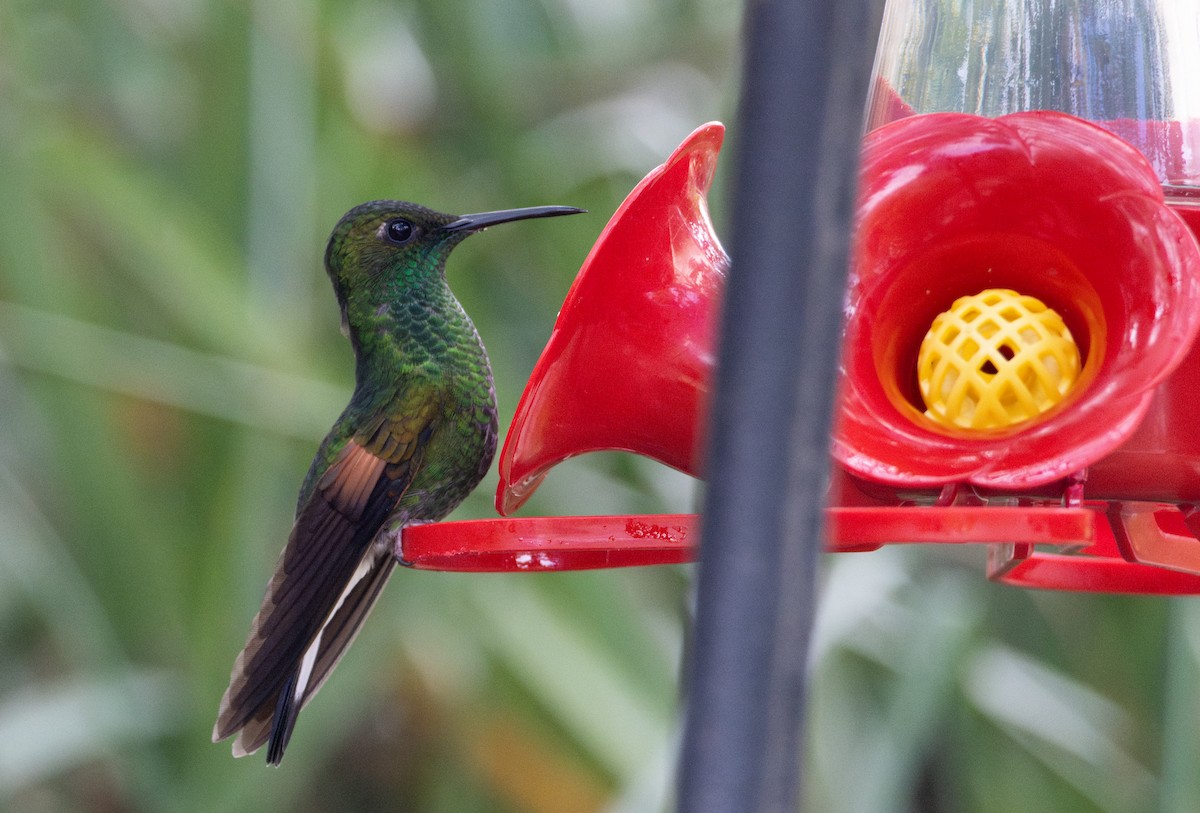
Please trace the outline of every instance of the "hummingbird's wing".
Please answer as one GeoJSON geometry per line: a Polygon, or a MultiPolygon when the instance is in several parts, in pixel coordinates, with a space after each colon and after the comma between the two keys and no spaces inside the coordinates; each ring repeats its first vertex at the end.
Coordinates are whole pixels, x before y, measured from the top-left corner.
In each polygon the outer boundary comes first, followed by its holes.
{"type": "Polygon", "coordinates": [[[233,749],[236,756],[250,754],[271,738],[270,761],[278,763],[300,708],[316,692],[354,637],[390,574],[394,563],[389,546],[370,544],[418,472],[438,408],[426,391],[424,399],[398,397],[393,409],[354,436],[322,475],[307,502],[301,508],[243,650],[235,662],[231,682],[223,698],[213,736],[215,742],[241,731],[233,749]]]}

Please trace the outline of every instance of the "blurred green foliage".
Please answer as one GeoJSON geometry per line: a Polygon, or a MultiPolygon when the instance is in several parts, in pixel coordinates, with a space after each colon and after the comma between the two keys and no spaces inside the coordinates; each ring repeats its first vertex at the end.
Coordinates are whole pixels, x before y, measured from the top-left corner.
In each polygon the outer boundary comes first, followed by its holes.
{"type": "MultiPolygon", "coordinates": [[[[289,525],[296,492],[315,446],[348,397],[353,367],[320,259],[328,229],[349,206],[377,197],[402,197],[454,212],[554,203],[587,207],[592,216],[514,225],[468,241],[452,258],[449,278],[491,350],[505,426],[577,267],[622,196],[692,128],[734,109],[740,5],[722,0],[505,0],[496,3],[299,0],[3,0],[0,14],[0,809],[16,811],[658,811],[669,797],[690,571],[684,568],[515,576],[399,572],[356,645],[303,720],[279,771],[208,742],[218,700],[289,525]]],[[[810,809],[825,811],[1200,810],[1196,722],[1197,610],[1191,603],[1025,593],[985,583],[978,552],[901,551],[839,557],[829,563],[815,653],[806,777],[810,809]]],[[[628,455],[604,454],[560,466],[524,512],[528,514],[687,511],[695,506],[689,479],[628,455]]],[[[494,474],[456,516],[490,516],[494,474]]],[[[722,174],[711,203],[721,219],[722,174]]]]}

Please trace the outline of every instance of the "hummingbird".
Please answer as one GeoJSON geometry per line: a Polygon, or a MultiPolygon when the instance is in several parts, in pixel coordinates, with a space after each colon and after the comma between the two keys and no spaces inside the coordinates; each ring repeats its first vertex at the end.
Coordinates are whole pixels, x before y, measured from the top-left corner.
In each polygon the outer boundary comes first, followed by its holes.
{"type": "Polygon", "coordinates": [[[574,207],[544,206],[453,216],[407,202],[386,200],[361,204],[342,216],[329,239],[323,260],[340,306],[342,329],[352,344],[356,365],[352,399],[321,443],[300,489],[294,523],[222,699],[213,733],[214,743],[237,734],[232,753],[240,758],[267,744],[267,764],[279,765],[302,708],[322,686],[367,617],[396,563],[395,541],[404,525],[441,520],[479,484],[494,458],[498,432],[496,399],[490,363],[478,332],[447,284],[444,267],[450,253],[463,239],[490,226],[517,220],[583,213],[574,207]]]}

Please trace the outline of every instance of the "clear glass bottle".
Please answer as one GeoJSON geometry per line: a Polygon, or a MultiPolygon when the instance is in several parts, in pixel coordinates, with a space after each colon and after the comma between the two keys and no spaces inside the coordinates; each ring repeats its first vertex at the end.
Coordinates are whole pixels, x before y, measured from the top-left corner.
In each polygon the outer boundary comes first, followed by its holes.
{"type": "Polygon", "coordinates": [[[888,0],[875,67],[876,80],[868,106],[868,130],[907,114],[952,111],[994,116],[1012,112],[1045,109],[1062,111],[1096,122],[1139,148],[1157,170],[1168,195],[1180,204],[1193,197],[1200,203],[1200,0],[888,0]]]}

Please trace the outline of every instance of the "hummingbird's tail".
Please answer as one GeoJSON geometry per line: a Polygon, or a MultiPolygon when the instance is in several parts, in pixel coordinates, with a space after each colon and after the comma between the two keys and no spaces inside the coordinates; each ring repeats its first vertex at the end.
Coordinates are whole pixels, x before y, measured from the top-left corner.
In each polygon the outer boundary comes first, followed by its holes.
{"type": "Polygon", "coordinates": [[[390,535],[377,533],[410,483],[410,470],[404,466],[386,472],[387,462],[350,440],[320,478],[312,494],[301,507],[242,651],[235,662],[212,735],[215,742],[236,734],[234,756],[250,754],[270,739],[269,762],[278,764],[302,706],[315,694],[350,644],[394,567],[390,535]]]}
{"type": "MultiPolygon", "coordinates": [[[[249,714],[237,715],[245,718],[233,747],[234,756],[250,755],[267,743],[267,763],[278,765],[289,742],[301,709],[318,691],[352,642],[391,574],[395,562],[388,547],[369,551],[318,633],[278,692],[267,698],[249,714]]],[[[222,739],[235,731],[222,726],[222,721],[233,717],[234,710],[223,703],[221,714],[214,732],[214,740],[222,739]]]]}
{"type": "Polygon", "coordinates": [[[301,709],[320,688],[353,641],[391,574],[395,561],[389,547],[370,551],[315,640],[305,653],[300,665],[281,689],[269,732],[267,756],[267,764],[278,765],[289,742],[301,709]]]}
{"type": "Polygon", "coordinates": [[[270,730],[267,754],[267,764],[276,766],[280,763],[297,721],[302,702],[296,702],[295,698],[303,694],[296,691],[300,670],[296,670],[289,678],[280,692],[270,730]]]}

